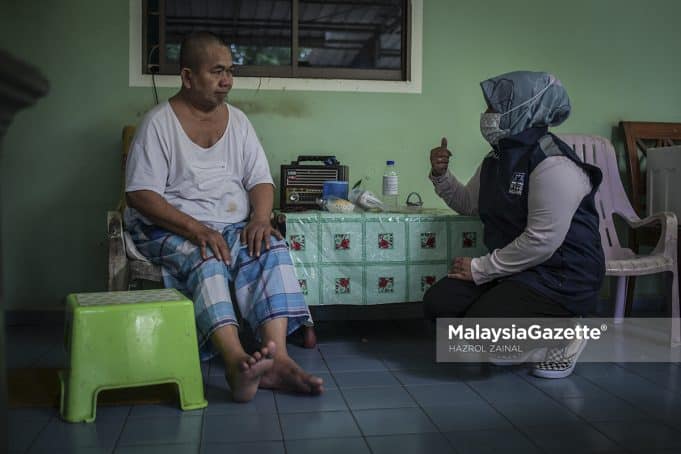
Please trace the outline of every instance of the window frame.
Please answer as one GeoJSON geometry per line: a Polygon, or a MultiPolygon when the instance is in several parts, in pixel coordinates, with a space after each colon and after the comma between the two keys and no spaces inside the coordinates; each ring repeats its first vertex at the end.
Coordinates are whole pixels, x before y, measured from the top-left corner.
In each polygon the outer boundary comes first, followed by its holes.
{"type": "MultiPolygon", "coordinates": [[[[415,93],[421,93],[423,0],[408,0],[407,22],[409,26],[408,35],[411,40],[410,45],[406,49],[406,60],[408,64],[406,71],[407,80],[336,79],[305,78],[242,76],[237,76],[234,85],[235,89],[276,90],[344,91],[359,92],[415,93]]],[[[142,42],[144,34],[143,13],[143,0],[129,0],[129,87],[152,87],[152,75],[142,73],[142,42]]],[[[155,82],[157,87],[179,87],[181,83],[179,75],[155,75],[155,82]]],[[[296,68],[296,72],[302,75],[319,73],[320,68],[296,68]]],[[[380,70],[368,70],[376,75],[380,77],[380,70]]],[[[334,68],[334,71],[342,73],[342,69],[334,68]]],[[[350,69],[351,72],[357,73],[357,69],[350,69]]]]}

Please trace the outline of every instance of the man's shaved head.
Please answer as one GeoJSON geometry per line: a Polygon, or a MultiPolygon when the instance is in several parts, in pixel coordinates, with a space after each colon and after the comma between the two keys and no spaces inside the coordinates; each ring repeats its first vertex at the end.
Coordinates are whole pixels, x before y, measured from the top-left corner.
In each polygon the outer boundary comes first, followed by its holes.
{"type": "Polygon", "coordinates": [[[194,71],[198,70],[201,64],[206,58],[206,51],[209,46],[216,45],[223,46],[229,50],[229,46],[219,37],[211,32],[203,31],[199,31],[191,33],[184,38],[181,45],[180,56],[180,69],[184,68],[188,68],[194,71]]]}

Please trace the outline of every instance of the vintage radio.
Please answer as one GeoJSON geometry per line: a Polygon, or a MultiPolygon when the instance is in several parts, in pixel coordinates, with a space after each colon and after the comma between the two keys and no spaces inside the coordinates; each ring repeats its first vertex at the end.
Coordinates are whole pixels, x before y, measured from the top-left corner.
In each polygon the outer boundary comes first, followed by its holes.
{"type": "Polygon", "coordinates": [[[284,211],[291,211],[316,208],[318,199],[322,198],[323,182],[330,180],[348,181],[349,177],[348,167],[343,165],[333,156],[300,156],[288,165],[281,165],[280,194],[280,209],[284,211]],[[322,163],[317,165],[301,164],[301,162],[317,161],[322,163]]]}

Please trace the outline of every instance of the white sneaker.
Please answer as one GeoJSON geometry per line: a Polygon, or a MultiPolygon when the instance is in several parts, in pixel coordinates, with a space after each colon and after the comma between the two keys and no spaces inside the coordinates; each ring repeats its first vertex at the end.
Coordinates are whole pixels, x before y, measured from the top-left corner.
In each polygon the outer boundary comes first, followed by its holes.
{"type": "Polygon", "coordinates": [[[544,361],[535,364],[532,369],[532,374],[537,377],[549,379],[559,379],[569,376],[573,371],[577,362],[578,358],[586,346],[587,342],[585,339],[575,339],[567,345],[563,347],[558,347],[550,348],[547,353],[544,361]]]}

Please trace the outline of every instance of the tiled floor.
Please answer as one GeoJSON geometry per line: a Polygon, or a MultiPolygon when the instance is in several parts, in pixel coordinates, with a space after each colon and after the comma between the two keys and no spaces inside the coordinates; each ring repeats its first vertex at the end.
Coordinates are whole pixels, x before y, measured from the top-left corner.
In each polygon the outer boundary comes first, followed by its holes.
{"type": "MultiPolygon", "coordinates": [[[[588,452],[681,453],[681,366],[674,364],[579,364],[574,375],[564,380],[542,380],[529,376],[526,369],[471,365],[435,364],[432,342],[417,322],[337,322],[321,324],[318,329],[319,347],[308,351],[291,344],[290,354],[309,371],[324,377],[327,392],[319,397],[294,396],[261,390],[248,405],[230,402],[220,363],[203,364],[205,388],[209,406],[204,410],[184,413],[171,406],[153,405],[100,407],[94,424],[69,424],[61,421],[55,409],[23,409],[9,410],[10,452],[47,453],[318,453],[535,453],[588,452]]],[[[61,327],[9,327],[8,332],[8,367],[56,367],[64,364],[61,327]]]]}

